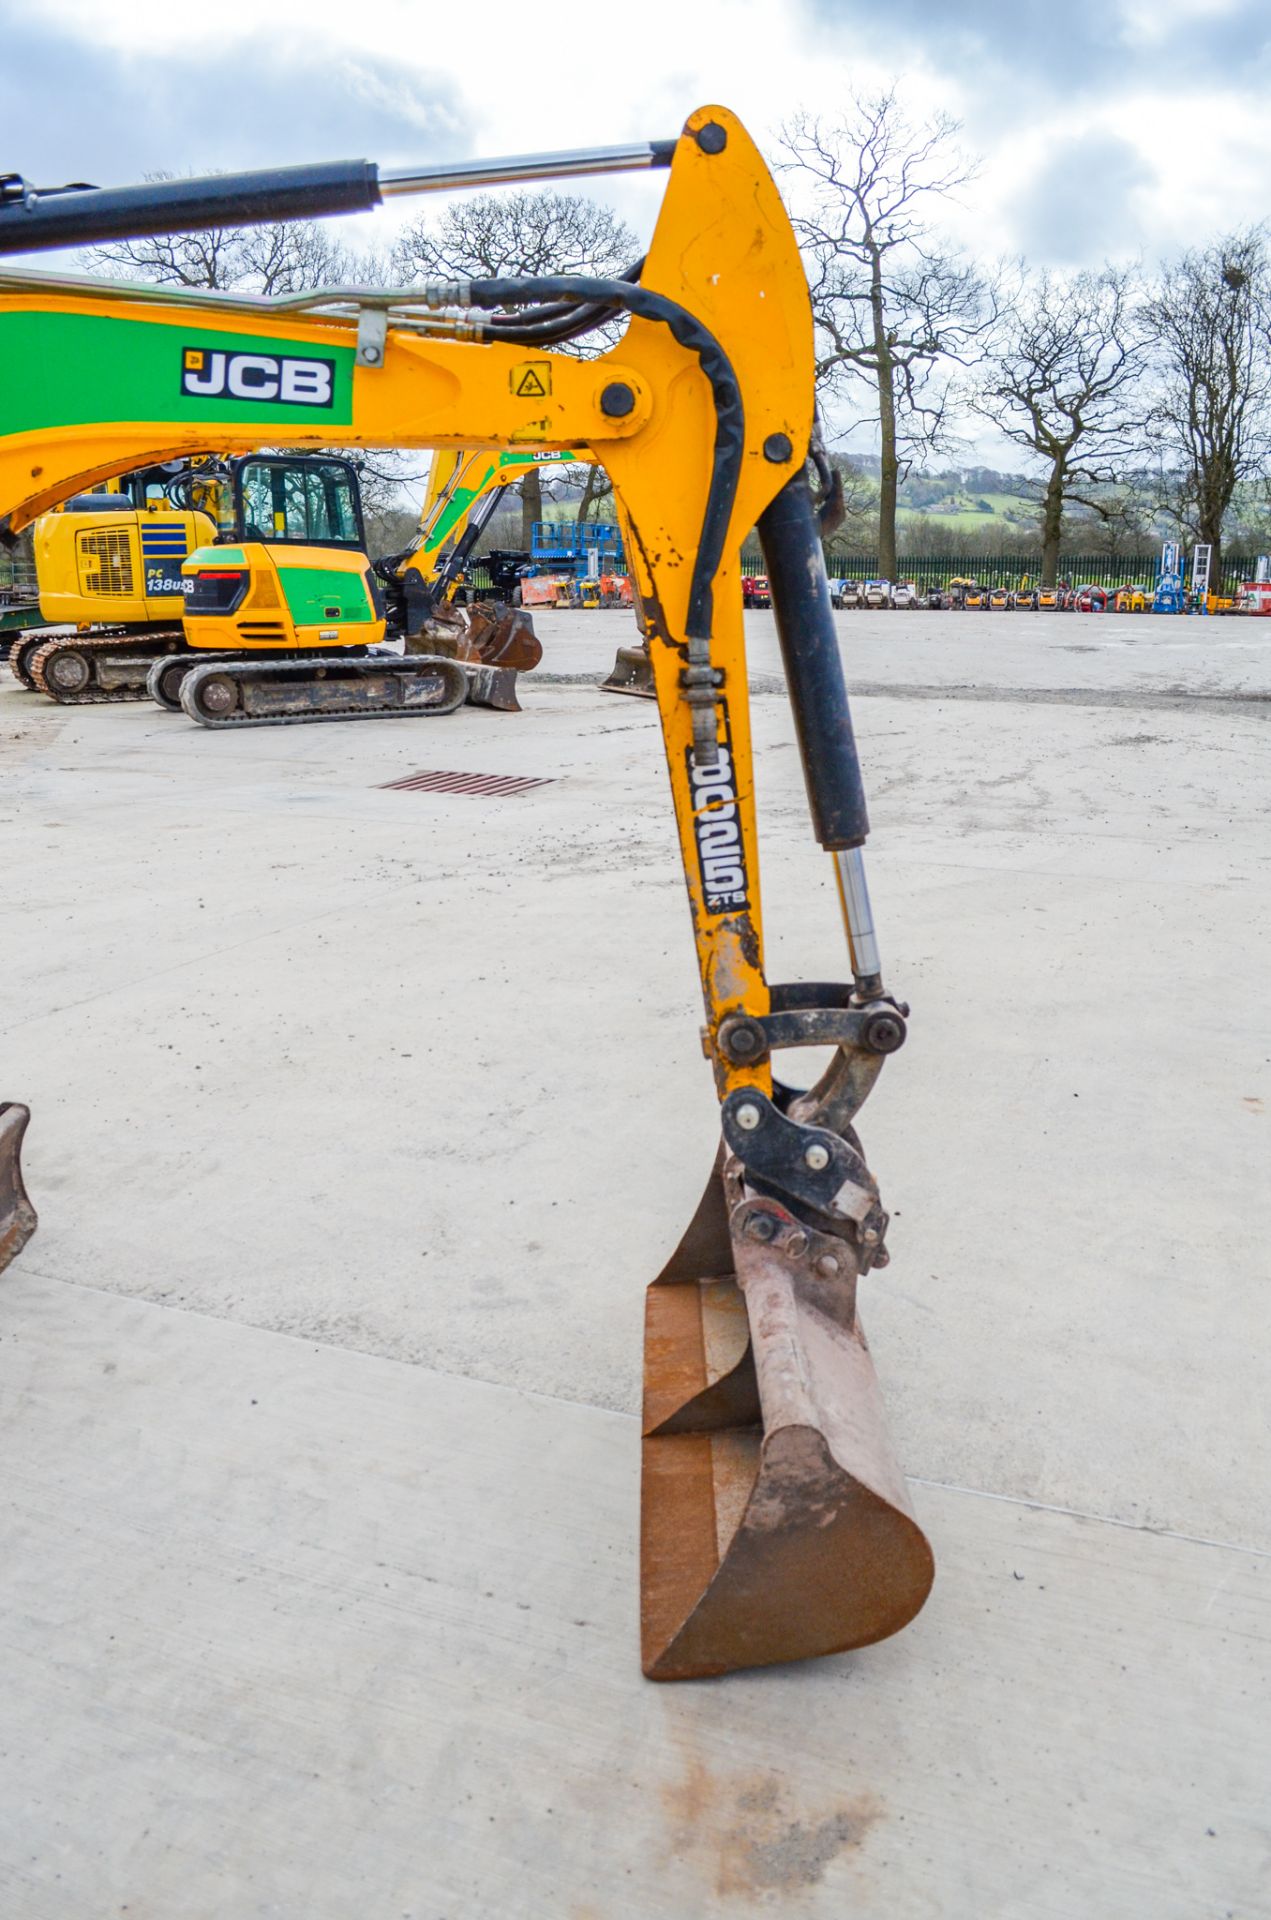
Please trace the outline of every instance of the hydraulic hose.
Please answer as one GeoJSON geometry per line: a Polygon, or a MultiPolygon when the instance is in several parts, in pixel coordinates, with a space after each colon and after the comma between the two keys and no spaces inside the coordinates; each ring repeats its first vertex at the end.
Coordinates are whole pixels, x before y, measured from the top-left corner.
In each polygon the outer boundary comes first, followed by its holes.
{"type": "MultiPolygon", "coordinates": [[[[669,299],[628,280],[566,275],[498,278],[431,285],[425,290],[432,305],[461,305],[492,309],[534,302],[567,302],[610,310],[619,309],[666,325],[677,342],[695,353],[711,387],[717,421],[711,478],[690,588],[686,633],[689,640],[710,641],[713,617],[713,582],[721,561],[740,476],[744,445],[744,409],[736,376],[723,347],[696,316],[669,299]]],[[[493,322],[488,332],[504,341],[522,341],[515,320],[493,322]]]]}

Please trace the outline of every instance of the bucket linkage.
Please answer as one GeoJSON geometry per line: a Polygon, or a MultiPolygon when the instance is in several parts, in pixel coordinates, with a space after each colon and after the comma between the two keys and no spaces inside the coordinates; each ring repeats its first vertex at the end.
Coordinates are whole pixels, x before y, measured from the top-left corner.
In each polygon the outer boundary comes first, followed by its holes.
{"type": "Polygon", "coordinates": [[[764,1046],[838,1044],[834,1061],[814,1090],[800,1096],[775,1083],[773,1100],[745,1088],[724,1100],[721,1150],[696,1215],[671,1261],[646,1292],[642,1524],[642,1663],[649,1678],[676,1680],[865,1646],[896,1632],[920,1610],[934,1578],[932,1552],[914,1517],[888,1437],[879,1386],[857,1310],[857,1280],[886,1263],[886,1217],[851,1123],[886,1056],[904,1041],[906,1010],[885,999],[862,1005],[851,988],[773,987],[771,1016],[744,1025],[760,1028],[764,1046]]]}

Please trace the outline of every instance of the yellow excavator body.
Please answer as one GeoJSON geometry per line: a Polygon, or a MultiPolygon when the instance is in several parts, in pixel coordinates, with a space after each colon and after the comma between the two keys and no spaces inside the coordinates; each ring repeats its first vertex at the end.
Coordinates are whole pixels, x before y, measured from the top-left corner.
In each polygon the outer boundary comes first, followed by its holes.
{"type": "MultiPolygon", "coordinates": [[[[796,235],[766,166],[737,117],[712,106],[692,113],[677,141],[644,146],[642,164],[670,164],[666,193],[646,259],[619,279],[547,274],[436,285],[279,304],[0,275],[0,533],[102,478],[213,444],[244,453],[277,445],[588,450],[609,471],[650,660],[688,897],[722,1134],[698,1212],[646,1298],[642,1534],[642,1664],[651,1678],[673,1680],[859,1647],[900,1629],[926,1601],[934,1566],[889,1443],[857,1301],[859,1283],[886,1265],[888,1219],[854,1125],[886,1059],[905,1039],[908,1009],[885,990],[861,852],[869,827],[807,463],[835,502],[830,466],[814,433],[813,319],[796,235]],[[742,539],[758,525],[815,835],[830,857],[844,923],[850,981],[769,983],[765,963],[741,570],[742,539]],[[775,1055],[828,1049],[830,1065],[802,1091],[774,1072],[775,1055]],[[556,349],[625,313],[629,323],[612,349],[586,360],[556,349]],[[105,354],[115,377],[108,397],[93,374],[105,354]],[[20,374],[33,355],[43,370],[38,384],[20,374]]],[[[232,698],[234,677],[211,662],[186,683],[219,678],[232,698]]],[[[167,205],[187,184],[135,190],[167,205]]],[[[71,193],[47,230],[64,239],[71,193]]],[[[20,230],[0,206],[0,238],[20,230]]]]}
{"type": "Polygon", "coordinates": [[[182,571],[188,589],[184,603],[185,644],[194,649],[254,651],[309,649],[315,651],[376,644],[384,640],[385,620],[377,605],[365,554],[319,546],[280,546],[251,542],[233,546],[199,548],[187,558],[182,571]]]}
{"type": "Polygon", "coordinates": [[[127,495],[92,494],[76,497],[64,507],[39,517],[33,534],[41,614],[46,620],[81,625],[103,624],[136,626],[180,620],[182,599],[182,565],[190,553],[215,539],[216,525],[206,513],[162,507],[136,509],[127,495]]]}

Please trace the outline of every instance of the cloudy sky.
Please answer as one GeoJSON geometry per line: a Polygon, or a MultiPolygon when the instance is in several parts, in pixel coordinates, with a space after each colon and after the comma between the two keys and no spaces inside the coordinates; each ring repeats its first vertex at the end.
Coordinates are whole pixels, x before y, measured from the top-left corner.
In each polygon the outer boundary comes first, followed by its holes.
{"type": "MultiPolygon", "coordinates": [[[[320,0],[217,0],[214,8],[110,6],[91,0],[0,0],[0,165],[42,185],[77,179],[119,185],[158,168],[177,172],[363,156],[386,166],[673,135],[692,106],[717,100],[739,112],[763,146],[795,109],[833,114],[848,94],[897,82],[915,118],[939,106],[963,120],[965,145],[981,157],[981,174],[946,215],[958,238],[987,257],[1016,252],[1059,266],[1165,251],[1271,212],[1271,0],[888,0],[643,0],[638,8],[527,7],[523,1],[380,0],[361,8],[320,0]]],[[[648,231],[661,193],[657,174],[596,183],[638,230],[648,231]]],[[[357,223],[367,241],[424,204],[397,203],[397,211],[357,223]]]]}

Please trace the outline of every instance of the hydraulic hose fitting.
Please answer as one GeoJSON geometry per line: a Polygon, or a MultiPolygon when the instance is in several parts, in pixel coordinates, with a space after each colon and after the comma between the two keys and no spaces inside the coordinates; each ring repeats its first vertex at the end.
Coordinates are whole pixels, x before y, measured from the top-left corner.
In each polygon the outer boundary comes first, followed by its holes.
{"type": "Polygon", "coordinates": [[[425,282],[419,291],[418,297],[424,306],[433,310],[450,307],[468,308],[472,305],[470,280],[453,280],[425,282]]]}

